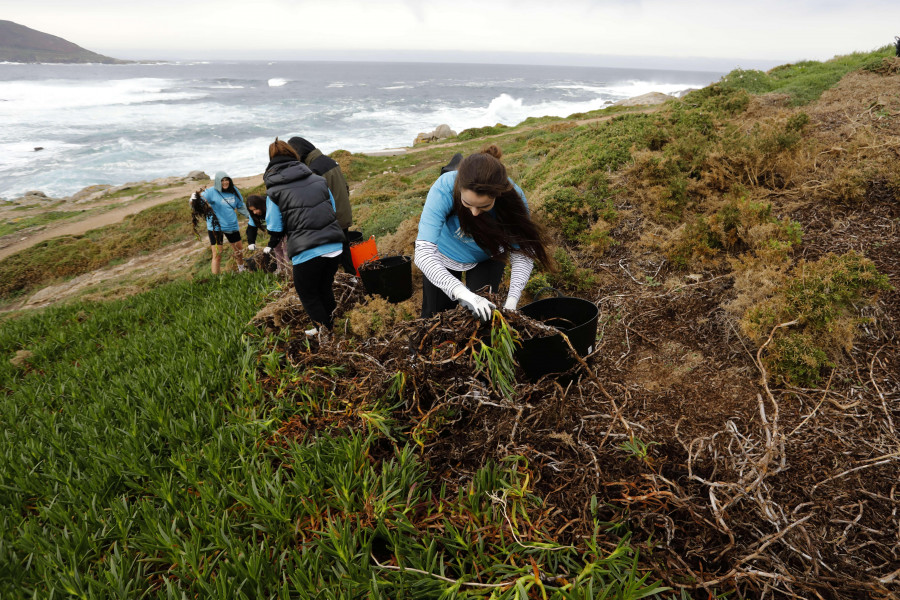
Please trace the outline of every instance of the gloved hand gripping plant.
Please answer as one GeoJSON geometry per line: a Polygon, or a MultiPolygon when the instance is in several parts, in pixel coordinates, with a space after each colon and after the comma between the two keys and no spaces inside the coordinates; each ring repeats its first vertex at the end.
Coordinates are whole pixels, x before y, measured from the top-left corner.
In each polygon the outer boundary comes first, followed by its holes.
{"type": "Polygon", "coordinates": [[[494,309],[491,324],[491,341],[490,346],[482,342],[479,350],[472,349],[473,356],[477,366],[477,372],[486,374],[494,391],[507,399],[511,399],[515,393],[515,354],[516,346],[521,344],[519,337],[515,329],[511,328],[506,320],[498,310],[494,309]]]}

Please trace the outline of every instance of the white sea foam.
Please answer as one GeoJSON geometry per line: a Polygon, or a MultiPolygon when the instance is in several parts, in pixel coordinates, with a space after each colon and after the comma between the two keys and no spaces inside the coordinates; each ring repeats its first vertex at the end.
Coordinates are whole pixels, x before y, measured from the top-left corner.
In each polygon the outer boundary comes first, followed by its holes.
{"type": "Polygon", "coordinates": [[[571,114],[596,110],[608,105],[610,98],[601,96],[591,100],[574,102],[558,101],[527,104],[520,98],[516,98],[504,93],[492,99],[487,106],[475,107],[462,107],[451,105],[436,106],[433,111],[424,114],[392,109],[357,111],[349,119],[356,122],[375,122],[406,127],[415,138],[415,132],[433,128],[442,123],[446,123],[459,132],[464,129],[493,125],[500,123],[511,126],[519,123],[530,117],[550,116],[565,117],[571,114]]]}
{"type": "Polygon", "coordinates": [[[281,78],[272,78],[268,80],[268,87],[281,87],[287,84],[288,80],[281,78]]]}
{"type": "Polygon", "coordinates": [[[7,101],[0,104],[0,118],[11,113],[23,113],[87,107],[125,105],[159,102],[165,102],[203,98],[206,94],[194,91],[175,91],[180,85],[179,81],[153,78],[135,78],[100,81],[96,80],[44,80],[40,81],[24,80],[0,82],[0,98],[7,101]]]}

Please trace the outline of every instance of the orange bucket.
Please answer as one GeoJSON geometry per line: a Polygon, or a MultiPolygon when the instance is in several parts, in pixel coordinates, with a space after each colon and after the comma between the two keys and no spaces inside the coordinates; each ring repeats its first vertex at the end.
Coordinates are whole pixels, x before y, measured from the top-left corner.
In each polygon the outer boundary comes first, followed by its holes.
{"type": "Polygon", "coordinates": [[[368,240],[354,244],[350,246],[351,258],[354,267],[356,271],[356,275],[359,276],[358,269],[360,265],[369,260],[377,258],[378,254],[374,236],[371,236],[368,240]]]}

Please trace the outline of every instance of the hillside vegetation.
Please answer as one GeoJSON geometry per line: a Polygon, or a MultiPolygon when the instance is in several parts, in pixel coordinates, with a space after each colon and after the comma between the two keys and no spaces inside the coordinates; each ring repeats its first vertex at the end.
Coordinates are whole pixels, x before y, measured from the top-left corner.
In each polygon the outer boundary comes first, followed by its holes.
{"type": "Polygon", "coordinates": [[[0,20],[0,62],[45,63],[121,63],[130,62],[112,58],[92,52],[62,38],[41,32],[7,20],[0,20]]]}
{"type": "MultiPolygon", "coordinates": [[[[468,132],[417,152],[386,158],[334,152],[351,184],[356,227],[377,237],[381,253],[411,253],[424,196],[450,156],[496,142],[535,215],[551,233],[557,269],[534,272],[528,297],[557,292],[589,300],[601,309],[596,345],[565,378],[526,379],[510,353],[525,330],[519,315],[496,313],[489,334],[461,310],[417,321],[418,297],[399,305],[365,297],[349,276],[339,276],[336,339],[324,346],[296,335],[309,324],[289,284],[260,275],[207,278],[190,262],[181,281],[112,303],[81,303],[7,317],[0,332],[1,395],[0,586],[4,597],[427,598],[683,598],[740,597],[892,598],[900,594],[900,499],[897,493],[900,408],[900,296],[900,61],[884,50],[780,67],[769,72],[739,71],[656,110],[615,109],[468,132]]],[[[5,300],[188,236],[186,203],[181,200],[84,238],[58,240],[0,262],[5,300]],[[160,218],[163,234],[151,239],[134,236],[160,218]]]]}

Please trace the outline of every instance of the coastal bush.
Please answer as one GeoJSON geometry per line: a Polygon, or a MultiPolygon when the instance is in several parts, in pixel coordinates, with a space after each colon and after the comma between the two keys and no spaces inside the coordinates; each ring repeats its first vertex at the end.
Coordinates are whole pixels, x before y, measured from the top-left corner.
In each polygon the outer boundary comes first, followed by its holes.
{"type": "Polygon", "coordinates": [[[732,125],[725,128],[716,152],[716,158],[712,160],[714,167],[723,169],[728,173],[724,180],[739,184],[772,188],[782,188],[790,184],[793,178],[796,165],[793,159],[802,138],[802,131],[810,119],[805,113],[797,113],[786,119],[770,120],[755,123],[747,130],[732,125]]]}
{"type": "Polygon", "coordinates": [[[573,243],[588,242],[589,232],[601,219],[604,224],[614,222],[617,214],[609,196],[608,186],[603,172],[596,174],[587,181],[584,188],[560,185],[544,192],[541,208],[564,238],[573,243]]]}
{"type": "Polygon", "coordinates": [[[662,247],[668,260],[678,267],[684,268],[707,261],[717,254],[722,247],[721,240],[712,230],[706,217],[698,216],[691,219],[676,229],[672,235],[672,239],[662,247]]]}
{"type": "Polygon", "coordinates": [[[495,124],[497,125],[477,128],[471,128],[461,131],[456,138],[459,141],[465,141],[497,134],[502,133],[509,128],[508,126],[500,123],[495,124]]]}
{"type": "Polygon", "coordinates": [[[819,381],[821,374],[819,367],[838,360],[841,352],[849,351],[852,347],[856,328],[860,321],[858,315],[859,305],[872,303],[879,292],[891,289],[888,278],[879,272],[871,261],[854,252],[841,255],[829,255],[815,262],[800,261],[775,289],[773,295],[748,309],[741,321],[741,328],[748,337],[757,344],[764,344],[777,325],[797,321],[790,329],[784,328],[773,331],[773,350],[768,351],[765,361],[770,373],[790,383],[801,385],[811,385],[819,381]],[[794,336],[788,340],[782,340],[787,336],[794,336]]]}
{"type": "Polygon", "coordinates": [[[789,251],[802,242],[802,229],[798,223],[788,218],[781,219],[772,214],[772,204],[765,202],[756,202],[743,197],[730,199],[712,215],[697,215],[673,231],[664,247],[667,258],[675,265],[683,268],[706,262],[723,251],[735,254],[750,251],[765,257],[767,261],[783,262],[789,251]]]}
{"type": "Polygon", "coordinates": [[[570,251],[565,248],[559,247],[554,250],[553,258],[559,269],[555,272],[538,271],[534,273],[526,286],[525,291],[533,296],[548,288],[561,291],[576,292],[584,292],[595,286],[597,279],[591,270],[578,266],[576,259],[570,251]]]}
{"type": "Polygon", "coordinates": [[[424,193],[421,197],[402,199],[383,198],[379,199],[370,197],[367,204],[354,207],[354,227],[362,231],[367,235],[374,235],[378,238],[396,232],[401,223],[409,219],[420,215],[424,204],[424,193]]]}

